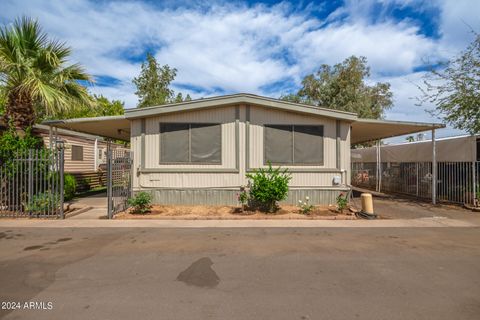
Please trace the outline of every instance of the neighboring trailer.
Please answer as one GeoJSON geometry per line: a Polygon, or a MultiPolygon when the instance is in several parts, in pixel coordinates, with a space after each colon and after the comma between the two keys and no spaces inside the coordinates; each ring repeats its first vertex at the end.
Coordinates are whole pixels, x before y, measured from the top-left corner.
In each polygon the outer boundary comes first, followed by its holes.
{"type": "MultiPolygon", "coordinates": [[[[54,132],[50,133],[50,127],[43,125],[34,125],[35,134],[41,136],[46,147],[50,147],[50,134],[52,134],[52,143],[55,143],[55,139],[62,142],[64,149],[64,172],[76,176],[78,190],[82,191],[87,189],[105,186],[106,178],[106,163],[107,141],[103,138],[98,136],[62,129],[58,129],[54,132]]],[[[120,144],[111,143],[111,149],[129,150],[130,149],[120,144]]]]}

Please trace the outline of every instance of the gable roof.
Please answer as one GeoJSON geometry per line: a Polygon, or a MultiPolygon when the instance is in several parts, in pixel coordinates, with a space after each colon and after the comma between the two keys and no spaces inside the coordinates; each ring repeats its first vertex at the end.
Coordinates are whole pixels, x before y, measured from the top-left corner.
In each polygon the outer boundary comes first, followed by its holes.
{"type": "Polygon", "coordinates": [[[295,103],[251,94],[239,93],[240,94],[227,95],[188,101],[183,102],[143,108],[129,109],[125,110],[125,118],[130,119],[148,117],[164,114],[182,112],[210,108],[232,105],[244,104],[262,106],[292,112],[326,117],[330,118],[354,121],[357,119],[357,115],[353,113],[312,106],[310,105],[295,103]]]}

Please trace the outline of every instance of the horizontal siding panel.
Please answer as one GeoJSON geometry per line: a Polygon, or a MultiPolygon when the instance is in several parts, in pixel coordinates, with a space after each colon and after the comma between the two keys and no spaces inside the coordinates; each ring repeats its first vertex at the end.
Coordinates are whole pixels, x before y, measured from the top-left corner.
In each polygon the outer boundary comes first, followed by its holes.
{"type": "MultiPolygon", "coordinates": [[[[233,205],[231,206],[239,205],[237,198],[238,190],[223,190],[215,189],[211,190],[205,189],[158,189],[149,191],[152,195],[152,201],[154,204],[175,205],[233,205]]],[[[312,205],[325,205],[334,204],[339,194],[343,192],[348,192],[348,189],[298,189],[296,190],[290,190],[287,199],[280,203],[294,205],[298,204],[298,200],[304,200],[308,196],[312,205]]]]}

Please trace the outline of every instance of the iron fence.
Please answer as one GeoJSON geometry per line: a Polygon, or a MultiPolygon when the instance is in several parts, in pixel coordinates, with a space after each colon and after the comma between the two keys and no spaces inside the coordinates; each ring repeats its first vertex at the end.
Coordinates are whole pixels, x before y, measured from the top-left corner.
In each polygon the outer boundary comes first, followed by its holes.
{"type": "Polygon", "coordinates": [[[55,217],[64,218],[63,203],[63,177],[64,155],[63,148],[51,150],[32,150],[16,153],[13,158],[0,163],[0,216],[17,217],[55,217]]]}
{"type": "MultiPolygon", "coordinates": [[[[366,163],[352,163],[352,185],[363,188],[380,192],[404,194],[425,199],[432,199],[432,180],[433,178],[431,162],[381,162],[377,168],[377,163],[373,162],[366,163]]],[[[437,179],[436,196],[438,201],[454,203],[460,203],[475,204],[480,197],[480,162],[437,162],[437,179]]]]}
{"type": "Polygon", "coordinates": [[[108,217],[111,218],[117,213],[126,210],[129,206],[128,201],[132,195],[132,155],[131,151],[117,149],[119,150],[113,150],[109,149],[107,152],[107,187],[108,209],[108,217]]]}

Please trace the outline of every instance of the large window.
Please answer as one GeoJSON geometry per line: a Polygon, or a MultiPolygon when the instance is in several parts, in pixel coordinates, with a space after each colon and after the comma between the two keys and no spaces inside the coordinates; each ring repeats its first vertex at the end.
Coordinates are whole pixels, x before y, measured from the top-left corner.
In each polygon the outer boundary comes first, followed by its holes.
{"type": "Polygon", "coordinates": [[[71,160],[74,161],[83,161],[83,146],[73,145],[71,147],[71,160]]]}
{"type": "Polygon", "coordinates": [[[160,123],[160,163],[208,163],[217,164],[221,163],[221,124],[201,124],[179,123],[160,123]]]}
{"type": "Polygon", "coordinates": [[[265,125],[264,136],[264,160],[265,164],[269,162],[273,164],[296,165],[323,165],[323,126],[297,125],[265,125]]]}

